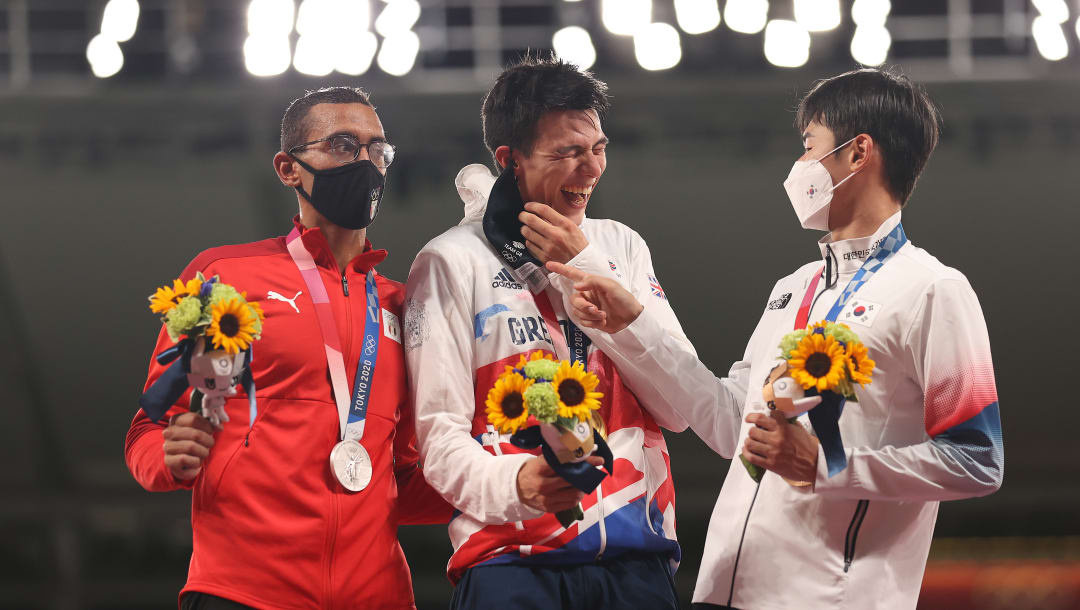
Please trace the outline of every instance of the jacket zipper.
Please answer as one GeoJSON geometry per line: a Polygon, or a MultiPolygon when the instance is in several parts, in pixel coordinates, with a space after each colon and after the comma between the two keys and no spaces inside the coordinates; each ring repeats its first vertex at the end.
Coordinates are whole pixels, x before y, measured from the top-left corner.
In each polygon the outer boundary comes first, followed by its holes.
{"type": "Polygon", "coordinates": [[[731,607],[733,599],[736,575],[742,548],[751,513],[760,489],[760,480],[756,485],[750,506],[747,511],[743,527],[732,573],[732,578],[729,593],[729,598],[726,605],[731,607]]]}
{"type": "Polygon", "coordinates": [[[868,508],[869,500],[859,500],[856,507],[853,517],[848,529],[845,541],[844,560],[844,573],[848,572],[853,561],[858,532],[865,518],[868,508]]]}
{"type": "Polygon", "coordinates": [[[349,295],[348,285],[347,272],[343,272],[341,280],[342,280],[342,285],[344,296],[348,297],[349,295]]]}
{"type": "MultiPolygon", "coordinates": [[[[327,553],[327,567],[326,576],[327,588],[326,597],[327,601],[326,608],[333,608],[335,604],[333,577],[332,571],[334,563],[333,559],[336,543],[336,537],[339,524],[339,496],[334,489],[331,493],[330,536],[327,553]]],[[[349,354],[352,340],[352,322],[351,309],[346,302],[346,330],[342,339],[343,354],[349,354]]],[[[342,287],[344,296],[349,297],[347,269],[341,273],[342,287]]]]}

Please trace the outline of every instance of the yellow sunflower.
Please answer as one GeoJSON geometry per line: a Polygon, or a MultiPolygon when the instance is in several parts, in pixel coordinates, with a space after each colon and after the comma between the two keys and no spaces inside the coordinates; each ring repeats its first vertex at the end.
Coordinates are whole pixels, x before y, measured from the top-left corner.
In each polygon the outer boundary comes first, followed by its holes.
{"type": "Polygon", "coordinates": [[[530,361],[534,361],[544,359],[546,354],[541,350],[536,350],[527,358],[523,353],[520,357],[516,366],[505,365],[505,373],[509,373],[517,369],[523,369],[526,364],[530,361]]]}
{"type": "Polygon", "coordinates": [[[836,388],[845,372],[845,352],[840,343],[830,336],[813,333],[803,338],[792,352],[788,363],[791,369],[791,375],[804,389],[817,388],[819,392],[836,388]]]}
{"type": "Polygon", "coordinates": [[[175,279],[172,287],[166,285],[157,289],[154,294],[149,297],[151,303],[150,307],[153,313],[165,313],[174,308],[183,297],[198,295],[202,285],[202,280],[198,278],[194,278],[185,283],[179,279],[175,279]]]}
{"type": "Polygon", "coordinates": [[[488,422],[502,434],[513,434],[524,424],[529,417],[529,413],[524,400],[524,392],[534,383],[533,379],[528,379],[517,373],[507,373],[499,377],[494,386],[488,393],[486,401],[486,411],[488,422]]]}
{"type": "Polygon", "coordinates": [[[877,363],[868,357],[868,351],[866,347],[860,343],[856,342],[850,342],[845,351],[845,358],[852,381],[861,385],[865,385],[871,382],[871,373],[877,363]]]}
{"type": "Polygon", "coordinates": [[[559,398],[559,416],[566,418],[576,418],[582,421],[586,421],[590,418],[592,411],[600,409],[599,399],[603,397],[602,393],[594,391],[600,381],[595,374],[586,372],[582,363],[576,362],[572,364],[563,360],[551,383],[559,398]]]}
{"type": "Polygon", "coordinates": [[[237,299],[227,299],[213,305],[211,311],[211,322],[206,331],[206,335],[211,339],[215,349],[224,348],[229,354],[235,354],[247,348],[251,343],[256,332],[255,324],[256,320],[249,307],[237,299]]]}

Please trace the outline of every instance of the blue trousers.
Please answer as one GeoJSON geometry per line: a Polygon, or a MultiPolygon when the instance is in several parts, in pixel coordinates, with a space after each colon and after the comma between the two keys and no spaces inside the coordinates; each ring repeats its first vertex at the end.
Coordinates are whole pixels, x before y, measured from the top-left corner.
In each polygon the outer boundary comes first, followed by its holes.
{"type": "Polygon", "coordinates": [[[466,571],[454,590],[450,605],[451,610],[578,610],[678,610],[678,601],[667,555],[635,554],[589,564],[562,566],[532,565],[494,565],[473,567],[466,571]]]}

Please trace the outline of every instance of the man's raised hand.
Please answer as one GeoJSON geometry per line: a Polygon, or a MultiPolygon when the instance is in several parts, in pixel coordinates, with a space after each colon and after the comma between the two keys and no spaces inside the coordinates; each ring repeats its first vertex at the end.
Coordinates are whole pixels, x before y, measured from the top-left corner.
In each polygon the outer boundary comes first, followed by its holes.
{"type": "Polygon", "coordinates": [[[524,205],[525,210],[519,214],[519,220],[523,223],[522,234],[526,241],[526,248],[543,263],[554,260],[563,263],[569,262],[589,244],[579,226],[549,206],[538,202],[529,202],[524,205]]]}
{"type": "Polygon", "coordinates": [[[559,274],[573,282],[574,291],[570,298],[571,315],[583,326],[600,330],[609,333],[619,332],[635,320],[644,308],[634,296],[613,279],[584,272],[555,261],[548,261],[545,266],[548,270],[559,274]]]}

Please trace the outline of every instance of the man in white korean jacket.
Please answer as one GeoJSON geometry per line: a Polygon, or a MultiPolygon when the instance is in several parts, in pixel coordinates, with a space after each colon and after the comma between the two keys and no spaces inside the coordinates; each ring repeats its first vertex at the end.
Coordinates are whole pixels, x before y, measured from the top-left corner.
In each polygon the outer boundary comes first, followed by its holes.
{"type": "Polygon", "coordinates": [[[572,316],[628,376],[633,369],[668,373],[652,375],[652,391],[637,390],[642,400],[664,394],[712,449],[726,458],[740,456],[769,472],[756,484],[739,461],[732,462],[713,513],[694,596],[695,608],[739,608],[749,610],[915,608],[940,501],[987,495],[1001,487],[1004,463],[997,394],[986,326],[978,300],[964,275],[908,241],[901,225],[901,210],[936,144],[941,118],[926,93],[903,76],[866,68],[819,82],[802,101],[795,120],[806,149],[783,184],[803,228],[831,231],[818,242],[822,257],[776,282],[742,357],[722,380],[715,378],[695,357],[643,315],[635,297],[608,280],[552,263],[547,264],[577,282],[567,304],[572,316]],[[847,402],[839,419],[841,444],[831,463],[805,415],[794,424],[768,408],[761,389],[778,360],[780,339],[799,325],[826,319],[844,323],[856,332],[876,364],[871,383],[857,389],[858,402],[847,402]]]}

